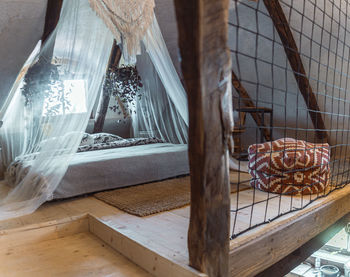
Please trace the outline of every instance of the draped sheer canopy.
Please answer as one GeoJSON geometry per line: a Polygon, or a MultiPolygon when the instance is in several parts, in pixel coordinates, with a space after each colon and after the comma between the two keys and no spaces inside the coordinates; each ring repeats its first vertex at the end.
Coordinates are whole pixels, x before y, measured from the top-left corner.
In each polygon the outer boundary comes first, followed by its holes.
{"type": "Polygon", "coordinates": [[[183,87],[172,63],[155,16],[153,12],[154,1],[124,0],[115,1],[99,0],[65,0],[57,27],[44,44],[39,43],[23,67],[9,94],[8,98],[1,111],[1,119],[3,123],[0,133],[3,166],[5,171],[5,179],[0,185],[0,220],[31,213],[51,197],[66,172],[70,162],[77,150],[87,126],[92,109],[100,96],[114,38],[120,43],[125,61],[130,64],[135,62],[143,83],[142,92],[143,97],[136,102],[136,113],[132,117],[132,127],[134,136],[156,136],[171,143],[187,143],[188,121],[187,98],[183,87]],[[142,3],[137,10],[132,11],[131,1],[135,5],[142,3]],[[15,174],[10,171],[21,163],[15,174]],[[116,1],[121,5],[115,6],[116,1]]]}

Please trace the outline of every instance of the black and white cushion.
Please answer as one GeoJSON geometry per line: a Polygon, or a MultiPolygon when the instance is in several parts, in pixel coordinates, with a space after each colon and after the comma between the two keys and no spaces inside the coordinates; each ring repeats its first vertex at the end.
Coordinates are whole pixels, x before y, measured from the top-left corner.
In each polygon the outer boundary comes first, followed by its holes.
{"type": "Polygon", "coordinates": [[[94,145],[95,144],[102,143],[110,143],[116,141],[123,140],[123,138],[119,136],[113,134],[105,133],[95,133],[97,134],[93,134],[89,135],[92,136],[94,145]]]}
{"type": "Polygon", "coordinates": [[[82,138],[81,142],[79,146],[83,146],[92,145],[94,142],[94,138],[92,137],[93,136],[87,133],[85,133],[82,138]]]}
{"type": "Polygon", "coordinates": [[[162,140],[157,138],[128,138],[130,139],[125,139],[117,140],[109,142],[96,143],[89,145],[81,146],[78,148],[78,152],[82,152],[98,150],[115,148],[119,148],[133,146],[143,145],[157,143],[162,143],[166,142],[162,140]]]}

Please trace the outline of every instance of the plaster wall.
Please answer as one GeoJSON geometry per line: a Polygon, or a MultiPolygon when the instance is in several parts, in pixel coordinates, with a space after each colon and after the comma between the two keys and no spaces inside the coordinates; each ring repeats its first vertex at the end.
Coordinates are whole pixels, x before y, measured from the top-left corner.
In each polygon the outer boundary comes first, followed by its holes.
{"type": "MultiPolygon", "coordinates": [[[[257,106],[272,108],[274,113],[273,120],[275,128],[274,139],[285,137],[291,137],[315,141],[314,128],[304,100],[300,92],[277,32],[262,1],[255,2],[246,0],[239,0],[235,4],[231,4],[229,34],[229,46],[232,51],[232,57],[233,69],[242,81],[242,83],[257,106]]],[[[330,138],[330,145],[343,144],[348,144],[350,140],[348,135],[350,106],[350,95],[348,91],[350,36],[348,26],[349,22],[344,13],[350,8],[347,1],[341,0],[312,1],[306,0],[295,1],[289,0],[281,0],[281,5],[288,20],[301,55],[302,60],[313,90],[316,95],[330,138]]],[[[254,121],[248,115],[247,130],[243,140],[247,146],[260,140],[254,121]]]]}
{"type": "Polygon", "coordinates": [[[47,0],[0,0],[0,108],[5,100],[8,92],[17,76],[18,73],[25,61],[31,53],[42,34],[43,30],[47,0]]]}
{"type": "MultiPolygon", "coordinates": [[[[45,19],[47,0],[0,0],[0,96],[0,107],[2,106],[12,85],[16,78],[19,71],[41,37],[43,30],[45,19]]],[[[180,73],[177,40],[177,29],[174,9],[173,0],[156,0],[156,15],[171,57],[173,60],[176,68],[180,73]]],[[[130,136],[130,122],[123,121],[118,124],[118,115],[109,111],[107,115],[104,131],[113,132],[118,132],[119,135],[126,137],[130,136]]],[[[92,129],[90,121],[88,130],[92,129]]]]}
{"type": "MultiPolygon", "coordinates": [[[[238,29],[231,25],[229,31],[229,44],[230,48],[243,54],[232,53],[233,68],[240,76],[251,97],[261,106],[272,107],[274,111],[274,126],[278,128],[274,132],[275,138],[287,136],[303,138],[312,141],[314,137],[313,126],[307,111],[305,103],[299,91],[292,72],[285,55],[283,48],[262,1],[257,3],[246,0],[239,0],[237,6],[232,5],[230,13],[230,21],[236,24],[237,14],[239,18],[239,24],[248,30],[238,29]],[[255,11],[246,6],[257,7],[261,12],[256,16],[255,11]],[[256,26],[260,26],[258,32],[264,36],[256,36],[251,33],[256,31],[256,26]],[[284,126],[289,126],[289,130],[285,131],[284,126]],[[306,129],[296,132],[296,128],[306,129]],[[254,60],[255,56],[259,57],[259,61],[254,60]]],[[[337,13],[330,0],[322,1],[317,1],[318,9],[315,10],[312,1],[300,0],[301,1],[282,0],[282,6],[289,20],[314,90],[318,95],[318,100],[322,111],[327,111],[324,115],[327,128],[348,128],[349,100],[346,95],[348,78],[338,72],[347,73],[349,36],[348,31],[333,22],[339,22],[345,26],[347,22],[343,15],[337,13]],[[334,34],[333,38],[322,30],[319,26],[334,34]],[[313,25],[309,18],[313,18],[317,25],[313,25]],[[318,68],[319,60],[324,66],[318,68]],[[298,35],[301,30],[305,36],[298,35]],[[313,42],[307,37],[313,36],[313,42]],[[339,120],[338,113],[343,115],[339,120]],[[317,44],[322,43],[322,48],[317,44]],[[336,37],[340,37],[337,43],[336,37]],[[334,100],[336,96],[339,100],[334,100]]],[[[43,30],[46,7],[46,0],[0,0],[0,106],[2,105],[12,84],[16,77],[19,70],[41,36],[43,30]]],[[[173,0],[156,0],[156,14],[171,56],[179,73],[179,54],[177,40],[178,38],[173,0]]],[[[248,116],[246,136],[244,140],[247,145],[256,141],[259,133],[254,130],[255,124],[248,116]],[[253,128],[249,133],[249,126],[253,128]]],[[[331,131],[331,140],[332,144],[341,143],[347,143],[347,136],[343,136],[331,131]]],[[[344,0],[336,0],[335,6],[343,5],[344,10],[347,6],[344,0]]],[[[109,115],[110,120],[114,115],[109,115]]]]}

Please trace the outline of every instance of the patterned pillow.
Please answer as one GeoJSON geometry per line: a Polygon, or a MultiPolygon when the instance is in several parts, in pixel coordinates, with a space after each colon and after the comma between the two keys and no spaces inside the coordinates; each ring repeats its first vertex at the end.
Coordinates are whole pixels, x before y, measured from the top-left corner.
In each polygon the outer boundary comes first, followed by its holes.
{"type": "Polygon", "coordinates": [[[165,143],[165,141],[157,138],[130,138],[128,139],[123,139],[106,143],[98,143],[90,145],[82,146],[79,147],[77,152],[82,152],[98,150],[107,149],[120,148],[132,146],[137,146],[150,144],[161,143],[165,143]]]}
{"type": "Polygon", "coordinates": [[[87,133],[84,133],[83,137],[82,138],[81,142],[79,146],[85,146],[92,145],[94,143],[94,139],[93,136],[87,133]]]}
{"type": "Polygon", "coordinates": [[[116,141],[123,140],[123,138],[119,136],[113,134],[105,133],[95,133],[97,134],[93,134],[89,135],[93,138],[93,144],[106,143],[110,143],[116,141]]]}
{"type": "Polygon", "coordinates": [[[310,194],[319,193],[325,190],[328,185],[330,173],[330,169],[329,165],[330,157],[329,145],[327,143],[319,144],[315,144],[290,138],[283,138],[275,141],[252,145],[248,148],[249,158],[248,172],[252,175],[251,185],[261,190],[276,193],[293,195],[296,194],[310,194]]]}

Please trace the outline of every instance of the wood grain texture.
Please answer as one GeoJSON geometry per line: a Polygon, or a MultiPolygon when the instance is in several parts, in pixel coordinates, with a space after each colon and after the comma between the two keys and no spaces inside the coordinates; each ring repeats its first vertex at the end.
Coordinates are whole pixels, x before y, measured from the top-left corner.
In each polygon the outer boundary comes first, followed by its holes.
{"type": "Polygon", "coordinates": [[[282,259],[267,269],[255,276],[257,277],[283,276],[284,276],[307,259],[309,257],[323,246],[339,232],[343,229],[346,224],[350,221],[350,213],[344,216],[334,224],[318,235],[310,240],[287,256],[282,259]]]}
{"type": "Polygon", "coordinates": [[[189,156],[191,175],[191,200],[190,223],[188,235],[188,244],[190,265],[195,268],[211,276],[228,276],[229,223],[230,213],[228,155],[228,147],[229,139],[232,128],[232,99],[230,81],[231,66],[229,53],[227,49],[228,16],[229,0],[223,0],[210,1],[206,0],[175,0],[176,12],[179,35],[179,43],[182,59],[182,70],[188,95],[189,111],[189,156]]]}
{"type": "Polygon", "coordinates": [[[306,104],[318,138],[327,140],[328,136],[326,131],[324,131],[326,128],[322,117],[320,111],[318,104],[317,99],[309,82],[302,60],[300,56],[299,51],[288,22],[283,10],[278,0],[264,0],[264,3],[269,13],[272,20],[281,40],[290,65],[293,71],[297,84],[306,104]]]}
{"type": "MultiPolygon", "coordinates": [[[[47,238],[55,238],[70,235],[73,228],[79,232],[83,232],[86,227],[85,222],[86,215],[94,217],[106,226],[102,228],[89,224],[90,232],[100,237],[125,256],[129,258],[135,263],[142,267],[147,265],[147,270],[156,266],[156,272],[161,274],[167,267],[170,272],[183,272],[178,267],[188,268],[187,232],[189,224],[190,206],[142,218],[125,213],[92,197],[83,197],[61,201],[57,201],[43,204],[36,212],[29,215],[4,221],[0,225],[0,243],[8,243],[4,236],[9,236],[13,248],[29,240],[34,241],[41,239],[43,235],[47,238]],[[35,233],[36,235],[20,237],[18,232],[31,230],[47,226],[49,222],[49,228],[56,233],[53,237],[48,236],[45,232],[35,233]],[[63,226],[73,220],[77,221],[66,230],[63,226]],[[140,255],[147,258],[147,261],[141,260],[140,255]],[[59,228],[54,230],[56,224],[59,228]]],[[[302,210],[297,211],[286,215],[241,235],[230,242],[230,268],[233,276],[254,276],[291,253],[315,236],[330,226],[350,210],[350,185],[344,188],[333,192],[327,197],[318,199],[302,210]]],[[[238,177],[237,172],[231,172],[231,182],[249,186],[249,175],[238,177]]],[[[237,220],[238,227],[243,229],[250,224],[249,209],[246,213],[242,209],[242,215],[237,220]]],[[[250,204],[252,200],[252,190],[245,190],[240,192],[240,205],[250,204]]],[[[264,204],[254,206],[254,220],[264,219],[266,206],[264,204]]],[[[268,213],[272,216],[278,213],[279,201],[269,201],[268,213]]],[[[255,193],[256,202],[266,198],[267,192],[255,193]]],[[[231,196],[231,208],[236,209],[237,196],[234,192],[231,196]]],[[[288,209],[290,202],[282,200],[282,209],[288,209]]],[[[297,202],[297,197],[293,197],[293,206],[300,206],[301,199],[297,202]]],[[[195,272],[199,277],[204,275],[195,272]]]]}
{"type": "MultiPolygon", "coordinates": [[[[111,95],[107,93],[106,94],[104,90],[101,94],[101,98],[97,113],[96,118],[94,125],[93,133],[98,133],[102,132],[104,125],[104,124],[110,101],[111,95]]],[[[118,66],[119,62],[121,58],[121,51],[115,40],[114,40],[108,64],[106,71],[110,70],[109,69],[109,68],[118,66]]],[[[120,107],[122,107],[120,104],[119,102],[120,107]]]]}
{"type": "MultiPolygon", "coordinates": [[[[24,276],[28,277],[65,276],[69,277],[102,276],[127,277],[152,277],[146,272],[123,256],[115,251],[98,238],[88,232],[80,232],[54,239],[39,241],[35,243],[27,243],[15,248],[6,246],[1,247],[0,254],[1,263],[0,274],[3,277],[20,277],[24,276]]],[[[22,236],[26,236],[25,231],[22,236]]]]}
{"type": "MultiPolygon", "coordinates": [[[[256,106],[250,97],[248,93],[234,72],[233,70],[232,73],[232,86],[234,87],[238,94],[240,98],[240,102],[242,100],[246,108],[247,107],[256,108],[256,106]]],[[[260,114],[258,113],[251,113],[251,115],[258,127],[263,127],[259,129],[262,133],[263,131],[263,135],[266,141],[271,141],[272,139],[269,129],[268,128],[267,129],[265,124],[263,124],[263,120],[260,114]]]]}
{"type": "Polygon", "coordinates": [[[60,222],[47,222],[40,224],[33,224],[31,225],[4,231],[0,231],[0,249],[9,248],[16,248],[20,247],[24,245],[33,244],[37,244],[44,241],[59,239],[60,238],[82,232],[87,232],[89,228],[88,216],[84,215],[63,220],[60,222]]]}
{"type": "Polygon", "coordinates": [[[154,276],[159,277],[165,276],[170,277],[206,277],[208,275],[202,274],[186,265],[182,265],[176,262],[171,261],[148,248],[141,245],[110,227],[94,217],[90,216],[89,219],[89,224],[90,232],[114,249],[150,273],[154,276]]]}
{"type": "Polygon", "coordinates": [[[332,192],[329,196],[317,200],[302,210],[290,214],[245,234],[231,241],[230,250],[230,272],[231,276],[254,276],[271,266],[291,253],[320,233],[325,230],[350,211],[350,185],[342,189],[332,192]]]}
{"type": "Polygon", "coordinates": [[[43,34],[41,40],[42,38],[42,43],[44,43],[55,28],[59,20],[60,16],[61,8],[62,8],[63,0],[48,0],[47,5],[47,9],[45,18],[45,22],[43,34]]]}

